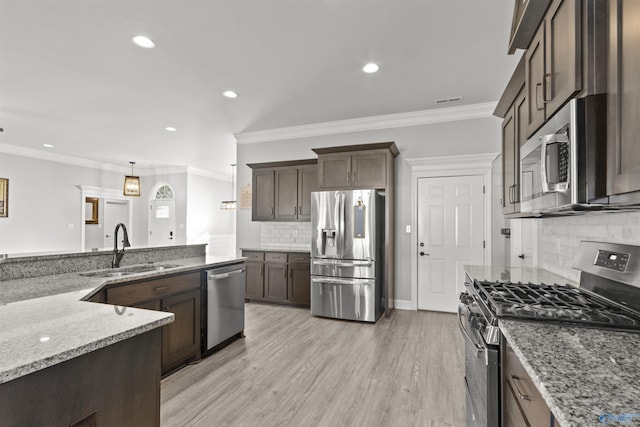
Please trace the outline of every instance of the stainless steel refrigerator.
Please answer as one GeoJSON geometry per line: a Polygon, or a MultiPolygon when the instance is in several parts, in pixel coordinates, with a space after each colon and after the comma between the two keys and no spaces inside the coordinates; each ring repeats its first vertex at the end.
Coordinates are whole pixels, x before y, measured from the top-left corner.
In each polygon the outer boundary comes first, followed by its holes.
{"type": "Polygon", "coordinates": [[[311,252],[311,313],[318,316],[361,321],[375,322],[383,311],[384,227],[384,197],[378,190],[364,190],[332,191],[313,192],[311,216],[312,233],[311,252]]]}

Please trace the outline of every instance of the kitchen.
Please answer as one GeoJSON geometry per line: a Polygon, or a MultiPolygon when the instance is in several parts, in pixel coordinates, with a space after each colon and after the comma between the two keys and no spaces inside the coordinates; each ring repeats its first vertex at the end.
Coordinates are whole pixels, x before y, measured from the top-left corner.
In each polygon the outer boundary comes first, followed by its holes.
{"type": "MultiPolygon", "coordinates": [[[[417,56],[430,59],[424,44],[439,39],[430,32],[449,35],[452,55],[436,45],[437,58],[450,60],[437,74],[432,61],[407,82],[413,89],[396,95],[390,88],[372,88],[372,80],[393,72],[392,62],[383,63],[378,75],[355,74],[361,66],[358,60],[350,79],[334,86],[347,92],[334,94],[339,102],[327,99],[331,85],[320,73],[309,70],[308,81],[315,82],[314,102],[325,100],[321,111],[309,107],[310,117],[303,117],[304,108],[295,101],[298,97],[275,97],[268,106],[243,100],[244,89],[238,88],[238,104],[230,104],[221,98],[211,102],[223,105],[224,114],[231,118],[226,125],[230,129],[208,137],[221,142],[212,154],[202,146],[192,150],[195,156],[186,159],[188,150],[172,151],[175,161],[163,160],[159,153],[176,143],[171,139],[183,132],[192,132],[185,140],[196,137],[197,132],[212,131],[199,119],[208,106],[185,104],[180,96],[171,101],[195,110],[183,128],[173,122],[178,132],[164,131],[171,123],[153,125],[160,129],[150,137],[144,135],[151,131],[138,129],[135,139],[128,136],[130,122],[147,121],[147,112],[127,108],[122,119],[82,137],[95,142],[96,151],[102,153],[103,158],[91,158],[93,162],[80,163],[74,155],[82,148],[74,135],[76,129],[101,124],[96,118],[79,123],[54,113],[58,107],[55,99],[66,99],[65,94],[53,90],[61,81],[62,67],[47,79],[44,75],[31,76],[20,88],[24,95],[30,93],[29,87],[48,95],[51,99],[38,98],[29,106],[17,101],[17,94],[2,84],[3,99],[12,93],[13,105],[2,105],[2,120],[0,177],[10,177],[9,218],[0,218],[0,253],[63,251],[76,251],[81,238],[78,207],[80,192],[74,187],[80,185],[110,188],[120,188],[123,175],[131,173],[127,162],[134,160],[138,162],[132,174],[140,173],[144,193],[160,182],[169,182],[176,192],[176,244],[209,243],[209,253],[238,256],[240,248],[260,247],[274,242],[273,235],[291,233],[294,246],[302,247],[310,242],[304,224],[260,222],[251,221],[251,209],[239,209],[230,212],[220,210],[217,201],[236,196],[238,200],[251,181],[252,170],[245,164],[314,158],[312,149],[395,140],[400,154],[396,159],[395,286],[394,307],[402,309],[416,309],[415,270],[417,238],[414,231],[417,225],[413,187],[422,167],[416,161],[436,158],[443,163],[448,156],[494,154],[500,153],[501,128],[499,120],[490,116],[520,57],[505,54],[513,8],[503,2],[489,2],[492,8],[464,3],[465,11],[455,11],[438,2],[440,16],[448,16],[462,28],[470,29],[466,37],[451,34],[444,19],[440,22],[426,5],[420,6],[409,1],[400,21],[413,32],[406,40],[402,39],[402,49],[387,49],[388,57],[417,56]],[[436,86],[449,79],[456,80],[446,93],[425,82],[425,70],[433,70],[436,86]],[[452,98],[464,94],[464,104],[456,106],[455,102],[442,105],[453,109],[433,109],[436,99],[452,98]],[[487,52],[470,52],[469,45],[477,34],[487,52]],[[44,106],[36,120],[23,112],[42,102],[44,106]],[[61,152],[52,154],[40,147],[44,141],[53,142],[61,152]],[[34,131],[29,138],[19,139],[22,133],[13,130],[32,126],[34,131]],[[49,220],[43,219],[41,206],[55,206],[49,220]],[[354,98],[363,100],[356,113],[347,112],[354,98]],[[41,235],[48,238],[38,247],[19,246],[37,240],[41,235]],[[240,116],[241,101],[252,104],[248,114],[240,116]],[[425,110],[422,114],[399,117],[389,114],[425,110]],[[406,99],[408,107],[394,107],[396,97],[406,99]],[[340,120],[375,116],[375,120],[355,120],[345,123],[340,120]],[[358,96],[348,91],[349,87],[362,89],[365,93],[358,96]],[[308,125],[325,121],[324,126],[291,128],[297,125],[308,125]],[[216,164],[216,173],[201,173],[209,168],[208,164],[216,164]],[[214,198],[205,188],[215,187],[218,197],[214,198]],[[231,189],[228,182],[235,172],[235,187],[231,189]],[[50,179],[42,181],[34,171],[39,171],[50,179]],[[112,164],[112,169],[101,169],[101,162],[112,164]],[[62,192],[61,187],[74,188],[75,192],[62,192]],[[461,86],[465,80],[470,80],[468,90],[461,86]],[[469,69],[474,69],[473,78],[469,78],[469,69]],[[230,139],[236,134],[237,146],[230,139]],[[121,143],[138,139],[140,143],[121,143]],[[473,90],[484,90],[473,96],[473,90]]],[[[578,250],[580,240],[602,240],[633,244],[640,243],[637,212],[593,213],[581,216],[534,219],[510,219],[511,239],[512,266],[536,266],[576,282],[579,274],[570,268],[578,250]],[[516,256],[527,252],[523,261],[516,256]]],[[[151,71],[139,64],[137,47],[131,45],[128,59],[114,63],[105,55],[101,64],[117,75],[129,74],[117,63],[131,64],[131,70],[143,88],[153,86],[144,73],[151,71]]],[[[81,9],[68,13],[67,24],[49,31],[54,34],[89,31],[83,26],[100,20],[96,11],[81,9]]],[[[335,51],[328,51],[311,37],[304,47],[286,38],[281,48],[276,42],[272,49],[291,49],[302,57],[310,50],[317,52],[319,62],[330,63],[335,51]]],[[[62,20],[63,10],[36,2],[30,2],[16,15],[44,16],[31,25],[52,25],[43,10],[62,20]]],[[[388,16],[399,18],[401,8],[379,1],[375,8],[378,20],[365,25],[371,38],[380,26],[388,28],[388,16]]],[[[301,22],[298,13],[325,13],[316,25],[332,21],[331,4],[328,11],[319,6],[327,2],[317,2],[313,11],[293,10],[290,16],[279,8],[273,12],[282,23],[301,22]]],[[[106,89],[80,72],[65,90],[72,90],[74,85],[106,102],[106,89]]],[[[2,37],[2,56],[14,63],[24,63],[26,54],[11,56],[4,40],[19,40],[20,23],[3,23],[2,28],[11,28],[14,32],[2,37]]],[[[144,232],[148,227],[148,216],[142,215],[133,220],[132,245],[145,245],[144,232]]],[[[194,58],[194,54],[173,46],[172,53],[187,63],[194,63],[193,80],[200,81],[203,77],[197,66],[209,66],[194,58]]],[[[115,16],[130,24],[146,14],[142,4],[130,12],[126,9],[113,12],[115,16]]],[[[195,9],[171,7],[171,2],[164,2],[164,13],[185,19],[192,16],[195,9]]],[[[54,41],[44,41],[50,52],[33,51],[29,58],[45,58],[50,61],[61,47],[54,41]]],[[[269,26],[256,17],[249,22],[255,29],[244,28],[247,34],[269,34],[269,26]]],[[[241,7],[236,10],[227,5],[221,11],[242,22],[253,14],[241,7]]],[[[349,7],[339,22],[343,25],[362,13],[357,4],[349,7]]],[[[20,81],[18,72],[25,72],[25,65],[2,73],[2,81],[20,81]]],[[[249,42],[228,23],[220,20],[221,29],[243,41],[249,42]]],[[[18,2],[2,1],[3,16],[10,16],[18,2]]],[[[503,236],[486,240],[488,254],[503,241],[503,236]]],[[[146,197],[133,199],[133,212],[142,212],[146,197]]],[[[163,75],[165,81],[171,81],[187,72],[181,65],[172,75],[163,75]]],[[[97,113],[107,117],[123,105],[107,96],[116,106],[97,113]]],[[[71,111],[81,120],[93,102],[86,101],[84,108],[71,111]]],[[[186,92],[199,102],[204,102],[195,89],[187,84],[186,92]]],[[[255,83],[246,82],[246,87],[265,86],[260,77],[254,77],[255,83]]],[[[343,30],[337,36],[346,40],[353,37],[353,31],[343,30]]],[[[161,58],[151,57],[151,65],[165,66],[161,58]]],[[[384,38],[370,44],[384,47],[390,42],[384,38]]],[[[166,122],[169,111],[153,111],[166,122]]],[[[33,49],[41,40],[28,39],[28,48],[33,49]]],[[[413,75],[408,63],[401,78],[413,75]]],[[[288,54],[281,52],[272,56],[281,60],[288,54]]],[[[217,87],[208,94],[221,92],[228,87],[217,87]]],[[[498,209],[492,208],[486,215],[492,218],[498,209]]],[[[206,23],[198,21],[196,28],[206,28],[206,23]]],[[[166,104],[161,95],[153,101],[166,104]]],[[[249,70],[253,61],[247,61],[243,66],[249,70]]],[[[264,58],[264,63],[273,65],[273,59],[264,58]]],[[[96,53],[85,52],[97,62],[96,53]]],[[[138,30],[125,25],[127,33],[138,30]]],[[[282,249],[292,242],[279,242],[282,249]]],[[[149,34],[154,33],[145,18],[149,34]]],[[[314,28],[323,35],[328,30],[314,28]]],[[[209,48],[198,44],[201,52],[209,48]]],[[[165,45],[171,41],[165,34],[165,45]]],[[[130,89],[135,94],[144,90],[130,89]]],[[[156,39],[160,53],[162,44],[156,39]]],[[[209,74],[217,75],[212,67],[209,74]]],[[[159,84],[155,90],[162,94],[159,84]]],[[[28,70],[44,68],[40,65],[28,70]]],[[[400,35],[407,30],[398,29],[400,35]]],[[[490,264],[485,254],[485,264],[490,264]]]]}

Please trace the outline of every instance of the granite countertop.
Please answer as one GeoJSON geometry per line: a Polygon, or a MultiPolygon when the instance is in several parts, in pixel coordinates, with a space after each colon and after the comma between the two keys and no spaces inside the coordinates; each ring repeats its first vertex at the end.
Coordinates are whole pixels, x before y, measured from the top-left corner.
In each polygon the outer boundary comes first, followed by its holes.
{"type": "Polygon", "coordinates": [[[501,331],[509,342],[559,423],[562,427],[609,425],[640,425],[640,334],[600,330],[521,321],[501,320],[499,324],[501,331]]]}
{"type": "Polygon", "coordinates": [[[178,264],[179,267],[112,278],[86,277],[76,273],[70,273],[5,281],[0,282],[0,384],[151,330],[172,322],[174,317],[172,313],[114,306],[83,301],[107,285],[215,267],[245,260],[237,257],[206,256],[168,261],[156,264],[178,264]]]}
{"type": "Polygon", "coordinates": [[[554,284],[567,284],[578,287],[577,283],[568,279],[543,269],[537,268],[503,267],[497,267],[478,265],[465,265],[464,270],[470,278],[479,280],[505,282],[524,282],[554,284]]]}
{"type": "Polygon", "coordinates": [[[259,247],[247,247],[241,248],[241,250],[263,252],[278,252],[299,253],[304,253],[308,254],[311,252],[310,248],[290,247],[261,246],[259,247]]]}

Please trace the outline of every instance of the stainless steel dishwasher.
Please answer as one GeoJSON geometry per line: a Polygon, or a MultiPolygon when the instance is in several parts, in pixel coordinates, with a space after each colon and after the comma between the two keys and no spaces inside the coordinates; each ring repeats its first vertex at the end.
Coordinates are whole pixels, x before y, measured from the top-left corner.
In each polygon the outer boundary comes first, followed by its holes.
{"type": "Polygon", "coordinates": [[[203,335],[203,353],[209,352],[216,346],[235,336],[242,337],[244,328],[244,304],[246,277],[245,263],[239,263],[205,271],[206,279],[204,314],[206,331],[203,335]]]}

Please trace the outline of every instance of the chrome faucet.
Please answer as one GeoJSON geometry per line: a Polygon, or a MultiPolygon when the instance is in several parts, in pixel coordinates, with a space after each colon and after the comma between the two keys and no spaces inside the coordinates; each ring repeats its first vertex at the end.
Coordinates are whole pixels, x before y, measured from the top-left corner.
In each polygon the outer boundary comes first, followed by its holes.
{"type": "Polygon", "coordinates": [[[112,264],[112,268],[119,268],[121,260],[125,253],[125,248],[131,246],[129,241],[126,227],[122,222],[116,225],[114,233],[114,246],[112,264]],[[123,240],[123,248],[120,250],[118,250],[118,234],[121,227],[124,233],[123,240]]]}

